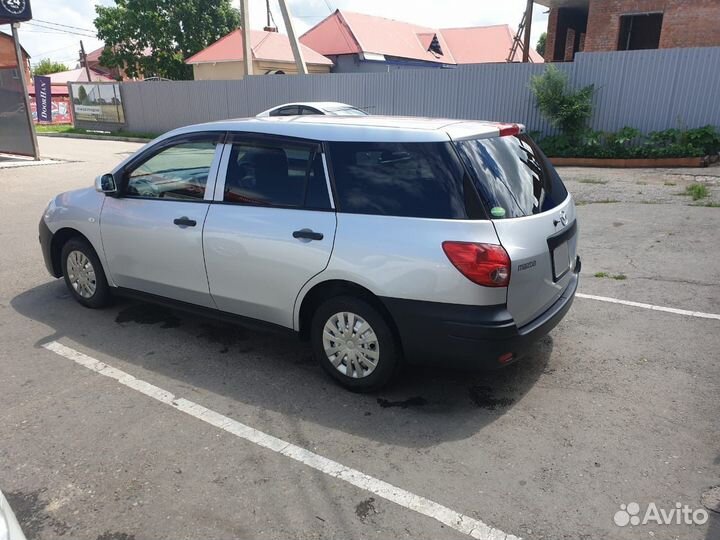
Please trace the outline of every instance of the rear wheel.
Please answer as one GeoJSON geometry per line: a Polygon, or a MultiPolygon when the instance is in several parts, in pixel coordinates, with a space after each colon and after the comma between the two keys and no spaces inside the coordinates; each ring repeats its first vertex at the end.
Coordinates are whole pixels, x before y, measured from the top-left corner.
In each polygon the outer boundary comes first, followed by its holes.
{"type": "Polygon", "coordinates": [[[340,296],[325,301],[316,311],[312,320],[311,337],[313,352],[327,373],[342,385],[352,391],[367,392],[377,390],[389,382],[399,366],[399,353],[394,334],[382,315],[369,303],[354,297],[340,296]]]}
{"type": "Polygon", "coordinates": [[[101,308],[110,303],[110,290],[102,267],[95,251],[88,242],[80,238],[72,238],[64,244],[61,254],[62,265],[65,282],[73,297],[81,304],[90,308],[101,308]]]}

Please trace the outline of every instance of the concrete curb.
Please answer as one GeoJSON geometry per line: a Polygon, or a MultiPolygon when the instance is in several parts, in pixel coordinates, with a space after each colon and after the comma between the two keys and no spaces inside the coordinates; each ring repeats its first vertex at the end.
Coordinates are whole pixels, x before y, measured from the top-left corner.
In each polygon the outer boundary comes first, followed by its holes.
{"type": "Polygon", "coordinates": [[[54,137],[71,138],[86,139],[99,140],[118,141],[142,143],[147,143],[153,139],[148,139],[136,137],[123,137],[110,135],[90,134],[66,133],[37,133],[38,137],[54,137]]]}

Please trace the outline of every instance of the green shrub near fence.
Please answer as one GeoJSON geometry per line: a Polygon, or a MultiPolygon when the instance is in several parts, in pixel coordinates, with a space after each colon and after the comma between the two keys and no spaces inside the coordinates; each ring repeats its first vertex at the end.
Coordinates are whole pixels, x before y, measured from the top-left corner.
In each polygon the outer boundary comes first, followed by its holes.
{"type": "Polygon", "coordinates": [[[659,158],[698,157],[717,154],[720,150],[720,134],[714,126],[709,125],[699,128],[680,130],[675,128],[642,135],[636,128],[625,127],[616,132],[607,132],[586,130],[582,135],[570,137],[564,134],[540,138],[539,145],[548,156],[556,157],[603,158],[631,159],[636,158],[659,158]]]}

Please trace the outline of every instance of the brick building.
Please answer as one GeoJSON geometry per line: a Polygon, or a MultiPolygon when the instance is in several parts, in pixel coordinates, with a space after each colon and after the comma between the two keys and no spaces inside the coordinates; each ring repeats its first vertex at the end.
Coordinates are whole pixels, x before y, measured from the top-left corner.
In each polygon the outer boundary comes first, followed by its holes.
{"type": "MultiPolygon", "coordinates": [[[[18,79],[20,71],[17,65],[17,60],[14,42],[12,36],[0,31],[0,68],[4,78],[18,79]]],[[[26,50],[21,47],[24,63],[22,71],[28,83],[30,82],[30,57],[26,50]]]]}
{"type": "Polygon", "coordinates": [[[720,46],[720,0],[535,0],[540,4],[550,8],[545,55],[546,61],[572,61],[576,52],[583,51],[588,52],[687,47],[720,46]]]}

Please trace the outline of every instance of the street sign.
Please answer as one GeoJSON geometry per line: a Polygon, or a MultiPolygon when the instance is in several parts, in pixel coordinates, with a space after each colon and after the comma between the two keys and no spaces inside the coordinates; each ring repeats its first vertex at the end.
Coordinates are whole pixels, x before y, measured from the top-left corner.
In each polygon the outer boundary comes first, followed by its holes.
{"type": "Polygon", "coordinates": [[[51,81],[51,77],[39,76],[35,76],[34,81],[36,105],[37,119],[40,122],[52,122],[51,81]]]}
{"type": "Polygon", "coordinates": [[[0,0],[0,24],[4,24],[27,21],[32,19],[30,0],[0,0]]]}

